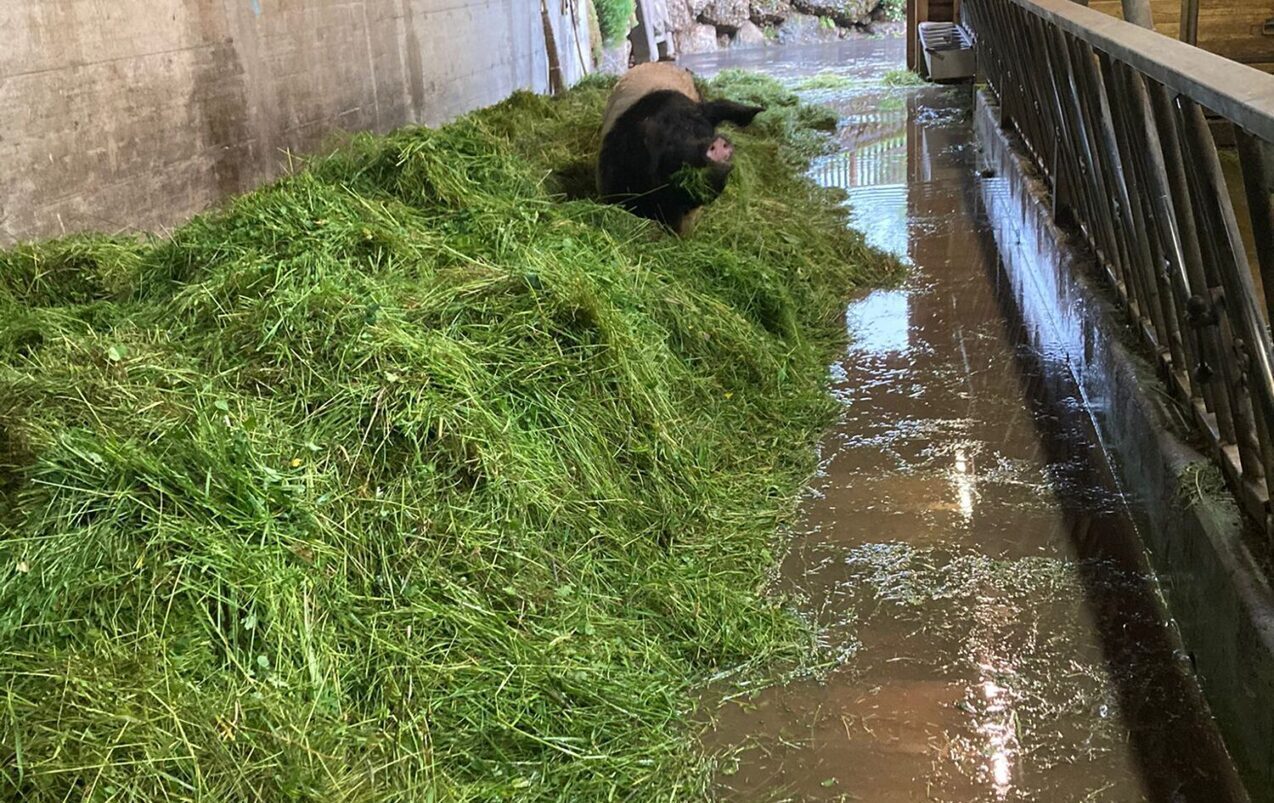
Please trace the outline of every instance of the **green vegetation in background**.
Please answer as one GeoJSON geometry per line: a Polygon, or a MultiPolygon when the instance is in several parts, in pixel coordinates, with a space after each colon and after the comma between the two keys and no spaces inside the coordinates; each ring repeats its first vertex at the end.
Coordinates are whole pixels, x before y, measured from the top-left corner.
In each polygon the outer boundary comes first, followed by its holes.
{"type": "Polygon", "coordinates": [[[592,0],[596,9],[599,26],[606,46],[612,46],[619,43],[628,35],[634,13],[634,0],[592,0]]]}
{"type": "Polygon", "coordinates": [[[687,800],[705,796],[712,759],[699,754],[688,715],[708,679],[755,685],[814,661],[811,633],[779,600],[764,595],[776,531],[813,466],[812,443],[835,409],[824,391],[825,366],[843,339],[842,300],[858,286],[893,276],[898,267],[847,230],[840,197],[802,178],[803,161],[824,145],[804,126],[828,121],[767,80],[734,73],[707,90],[772,105],[737,141],[737,169],[725,194],[706,210],[693,239],[681,241],[618,209],[587,200],[598,121],[610,83],[597,79],[554,99],[524,93],[444,127],[357,137],[334,154],[156,239],[79,236],[0,252],[0,798],[16,800],[687,800]]]}
{"type": "Polygon", "coordinates": [[[603,57],[604,44],[596,7],[592,0],[586,0],[585,4],[589,29],[589,39],[591,47],[591,54],[594,65],[600,65],[603,57]]]}

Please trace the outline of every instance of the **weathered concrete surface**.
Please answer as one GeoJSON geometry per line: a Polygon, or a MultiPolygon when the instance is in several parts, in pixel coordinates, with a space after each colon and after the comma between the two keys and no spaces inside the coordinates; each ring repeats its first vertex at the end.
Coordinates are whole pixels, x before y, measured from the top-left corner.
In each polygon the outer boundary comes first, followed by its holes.
{"type": "Polygon", "coordinates": [[[976,139],[982,150],[981,163],[996,175],[982,182],[982,195],[1004,263],[1004,272],[1035,351],[1068,365],[1136,516],[1141,535],[1210,707],[1254,801],[1274,801],[1274,662],[1274,594],[1246,544],[1237,505],[1229,495],[1204,494],[1190,505],[1181,499],[1193,467],[1206,459],[1186,443],[1165,391],[1152,366],[1138,355],[1120,313],[1112,305],[1086,249],[1052,222],[1045,189],[1002,129],[995,100],[979,92],[975,120],[976,139]]]}
{"type": "MultiPolygon", "coordinates": [[[[407,123],[435,124],[470,109],[496,102],[520,87],[543,91],[549,84],[541,3],[527,0],[85,0],[4,0],[0,5],[0,178],[0,244],[82,230],[157,230],[179,222],[229,194],[249,189],[281,173],[289,152],[310,153],[335,131],[385,131],[407,123]]],[[[575,21],[559,2],[548,3],[567,83],[581,76],[590,50],[586,12],[581,2],[575,21]]]]}

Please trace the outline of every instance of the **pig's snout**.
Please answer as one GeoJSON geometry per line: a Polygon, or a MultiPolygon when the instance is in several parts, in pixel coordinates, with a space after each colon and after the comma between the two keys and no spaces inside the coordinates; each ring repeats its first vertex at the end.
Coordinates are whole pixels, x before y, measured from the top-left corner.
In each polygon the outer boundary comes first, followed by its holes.
{"type": "Polygon", "coordinates": [[[730,142],[723,137],[718,136],[710,145],[707,152],[708,159],[713,162],[720,163],[726,163],[730,162],[733,152],[733,147],[730,142]]]}

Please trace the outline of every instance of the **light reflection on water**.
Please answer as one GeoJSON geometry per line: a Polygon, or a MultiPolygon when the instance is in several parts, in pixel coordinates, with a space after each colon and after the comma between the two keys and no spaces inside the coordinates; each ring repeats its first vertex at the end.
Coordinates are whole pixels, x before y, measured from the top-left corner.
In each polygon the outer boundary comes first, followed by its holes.
{"type": "Polygon", "coordinates": [[[838,136],[841,151],[813,161],[809,175],[821,186],[839,188],[846,193],[852,225],[864,233],[869,244],[908,261],[907,138],[904,130],[907,117],[905,105],[882,111],[878,108],[884,101],[899,101],[898,93],[889,91],[867,91],[835,104],[842,117],[843,127],[838,136]]]}
{"type": "Polygon", "coordinates": [[[849,305],[846,312],[846,321],[854,346],[855,353],[882,355],[907,352],[910,344],[908,307],[910,292],[905,290],[878,290],[870,293],[864,298],[849,305]]]}
{"type": "Polygon", "coordinates": [[[1085,443],[1053,443],[1032,398],[1039,379],[1021,366],[992,278],[996,257],[969,189],[974,181],[968,119],[959,91],[925,89],[912,93],[873,89],[822,101],[834,104],[844,124],[837,138],[842,150],[813,164],[811,178],[846,193],[853,223],[872,245],[904,258],[916,271],[903,288],[872,291],[849,305],[844,318],[854,345],[831,369],[833,395],[845,406],[842,422],[824,441],[820,470],[784,568],[780,589],[800,600],[838,666],[824,682],[793,683],[720,711],[710,745],[744,748],[737,772],[721,781],[727,799],[764,800],[789,791],[800,800],[1145,800],[1195,770],[1168,739],[1150,759],[1139,754],[1143,740],[1118,702],[1162,680],[1146,655],[1162,653],[1162,621],[1135,621],[1145,580],[1088,562],[1078,554],[1075,532],[1120,538],[1121,496],[1088,475],[1085,443]],[[1109,645],[1110,632],[1150,634],[1146,644],[1109,645]],[[1149,662],[1153,670],[1126,668],[1132,660],[1149,662]],[[1106,654],[1123,656],[1111,670],[1106,654]]]}

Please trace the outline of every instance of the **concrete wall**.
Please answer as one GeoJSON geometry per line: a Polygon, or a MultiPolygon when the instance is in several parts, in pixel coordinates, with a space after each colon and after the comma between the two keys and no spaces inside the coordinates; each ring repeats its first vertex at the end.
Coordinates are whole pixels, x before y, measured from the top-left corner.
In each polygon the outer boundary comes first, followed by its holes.
{"type": "MultiPolygon", "coordinates": [[[[540,3],[533,0],[0,0],[0,181],[0,245],[79,230],[155,230],[174,225],[229,194],[247,190],[280,173],[288,151],[304,153],[317,149],[334,131],[385,131],[407,123],[434,124],[501,99],[519,87],[542,91],[548,87],[548,65],[540,3]]],[[[578,3],[579,42],[574,41],[569,4],[553,0],[548,4],[567,81],[578,79],[590,54],[585,3],[578,3]]]]}

